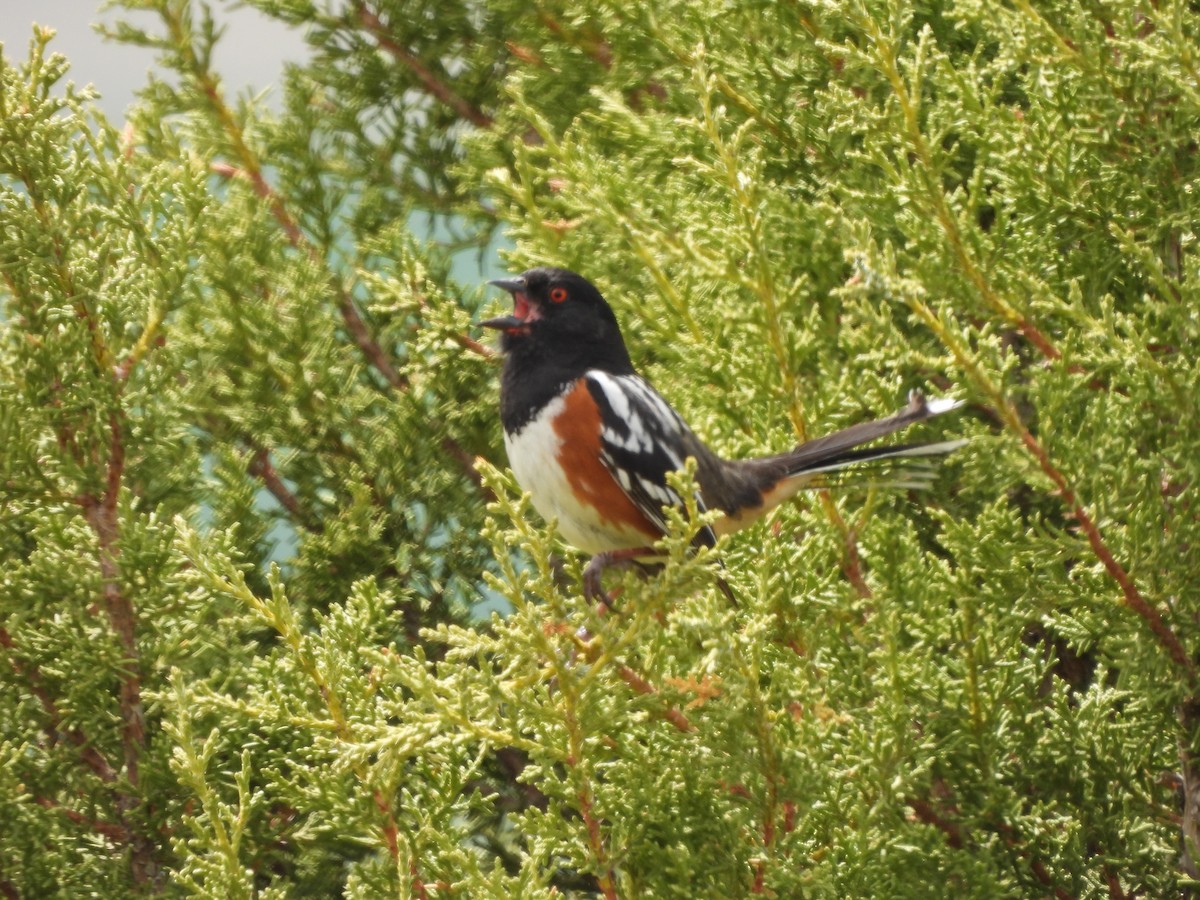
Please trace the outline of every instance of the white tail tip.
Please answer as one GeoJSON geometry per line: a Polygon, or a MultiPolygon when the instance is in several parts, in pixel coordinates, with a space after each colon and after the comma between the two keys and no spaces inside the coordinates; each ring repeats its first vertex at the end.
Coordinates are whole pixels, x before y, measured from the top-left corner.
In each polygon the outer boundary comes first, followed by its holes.
{"type": "Polygon", "coordinates": [[[926,407],[931,415],[938,415],[953,410],[962,406],[965,401],[944,397],[937,397],[926,400],[926,407]]]}

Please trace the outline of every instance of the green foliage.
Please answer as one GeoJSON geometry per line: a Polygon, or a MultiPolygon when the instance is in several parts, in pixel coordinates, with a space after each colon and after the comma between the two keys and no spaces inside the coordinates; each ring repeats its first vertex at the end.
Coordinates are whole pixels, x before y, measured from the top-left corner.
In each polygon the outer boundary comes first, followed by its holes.
{"type": "Polygon", "coordinates": [[[7,896],[174,894],[217,897],[1175,896],[1194,890],[1200,826],[1197,477],[1198,205],[1197,13],[1178,2],[675,2],[662,4],[251,0],[260,9],[308,31],[312,58],[288,70],[278,106],[227,96],[210,60],[220,29],[201,2],[129,0],[115,5],[158,13],[154,28],[115,27],[116,38],[158,49],[161,65],[123,131],[102,120],[38,30],[23,64],[5,47],[0,88],[0,822],[0,890],[7,896]],[[578,556],[557,543],[506,475],[496,418],[493,355],[470,329],[484,292],[454,278],[500,228],[516,243],[505,265],[564,264],[594,279],[616,307],[636,362],[720,453],[758,454],[897,407],[912,387],[963,397],[970,405],[925,431],[971,438],[930,493],[904,496],[854,489],[789,506],[717,548],[736,607],[715,586],[716,554],[687,555],[696,512],[674,517],[662,573],[624,578],[615,610],[603,616],[582,602],[578,556]]]}

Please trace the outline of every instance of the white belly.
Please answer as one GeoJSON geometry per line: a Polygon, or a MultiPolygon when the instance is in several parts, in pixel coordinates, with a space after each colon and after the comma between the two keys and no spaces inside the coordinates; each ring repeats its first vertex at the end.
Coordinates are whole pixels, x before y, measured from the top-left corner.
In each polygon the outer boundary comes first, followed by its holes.
{"type": "Polygon", "coordinates": [[[513,435],[505,434],[505,446],[511,468],[520,486],[530,494],[533,506],[546,521],[556,521],[558,530],[566,542],[590,554],[647,545],[647,537],[636,530],[605,520],[591,507],[578,503],[573,489],[557,459],[561,441],[551,424],[565,405],[564,399],[556,398],[520,431],[513,435]]]}

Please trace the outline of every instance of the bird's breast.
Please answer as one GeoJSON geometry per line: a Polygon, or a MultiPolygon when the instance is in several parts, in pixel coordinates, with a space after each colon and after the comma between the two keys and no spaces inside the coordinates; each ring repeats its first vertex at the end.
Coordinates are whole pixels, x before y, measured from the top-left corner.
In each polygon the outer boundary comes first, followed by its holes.
{"type": "Polygon", "coordinates": [[[512,470],[520,486],[530,493],[533,506],[546,520],[556,520],[559,532],[572,545],[589,553],[644,546],[656,540],[661,534],[629,498],[601,459],[601,429],[599,411],[582,378],[539,410],[521,429],[505,432],[505,445],[512,470]]]}

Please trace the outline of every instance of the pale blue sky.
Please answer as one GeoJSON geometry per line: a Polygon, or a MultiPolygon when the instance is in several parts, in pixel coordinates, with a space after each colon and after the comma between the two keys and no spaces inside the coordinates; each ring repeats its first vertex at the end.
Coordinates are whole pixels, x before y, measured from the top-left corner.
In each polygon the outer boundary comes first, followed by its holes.
{"type": "MultiPolygon", "coordinates": [[[[33,23],[56,28],[57,34],[49,48],[65,55],[72,64],[68,78],[78,85],[92,84],[102,93],[98,104],[112,123],[121,124],[137,90],[146,84],[148,70],[154,67],[154,51],[104,40],[91,25],[100,21],[112,26],[120,17],[151,30],[157,25],[157,17],[149,13],[134,14],[112,9],[99,13],[101,0],[0,0],[0,40],[5,58],[14,63],[26,59],[33,23]]],[[[256,93],[279,84],[285,61],[304,61],[308,52],[302,34],[247,8],[237,8],[232,0],[209,0],[218,21],[226,27],[215,54],[215,67],[228,93],[235,94],[250,90],[256,93]]],[[[481,262],[474,251],[457,255],[453,271],[464,284],[480,283],[504,273],[497,257],[497,248],[508,245],[498,237],[481,262]]],[[[421,220],[413,220],[417,231],[426,227],[421,220]]]]}
{"type": "MultiPolygon", "coordinates": [[[[111,24],[121,17],[153,27],[156,17],[149,13],[133,14],[111,9],[99,14],[100,0],[0,0],[0,39],[5,57],[12,63],[26,58],[33,23],[51,26],[58,32],[50,48],[65,55],[73,63],[69,77],[79,85],[91,83],[103,94],[99,104],[109,118],[119,123],[154,62],[153,51],[103,40],[91,26],[100,21],[111,24]]],[[[307,52],[301,35],[251,9],[236,8],[227,0],[213,0],[218,21],[226,25],[226,32],[218,47],[215,59],[217,68],[231,93],[248,89],[259,90],[278,84],[284,61],[304,59],[307,52]]]]}

